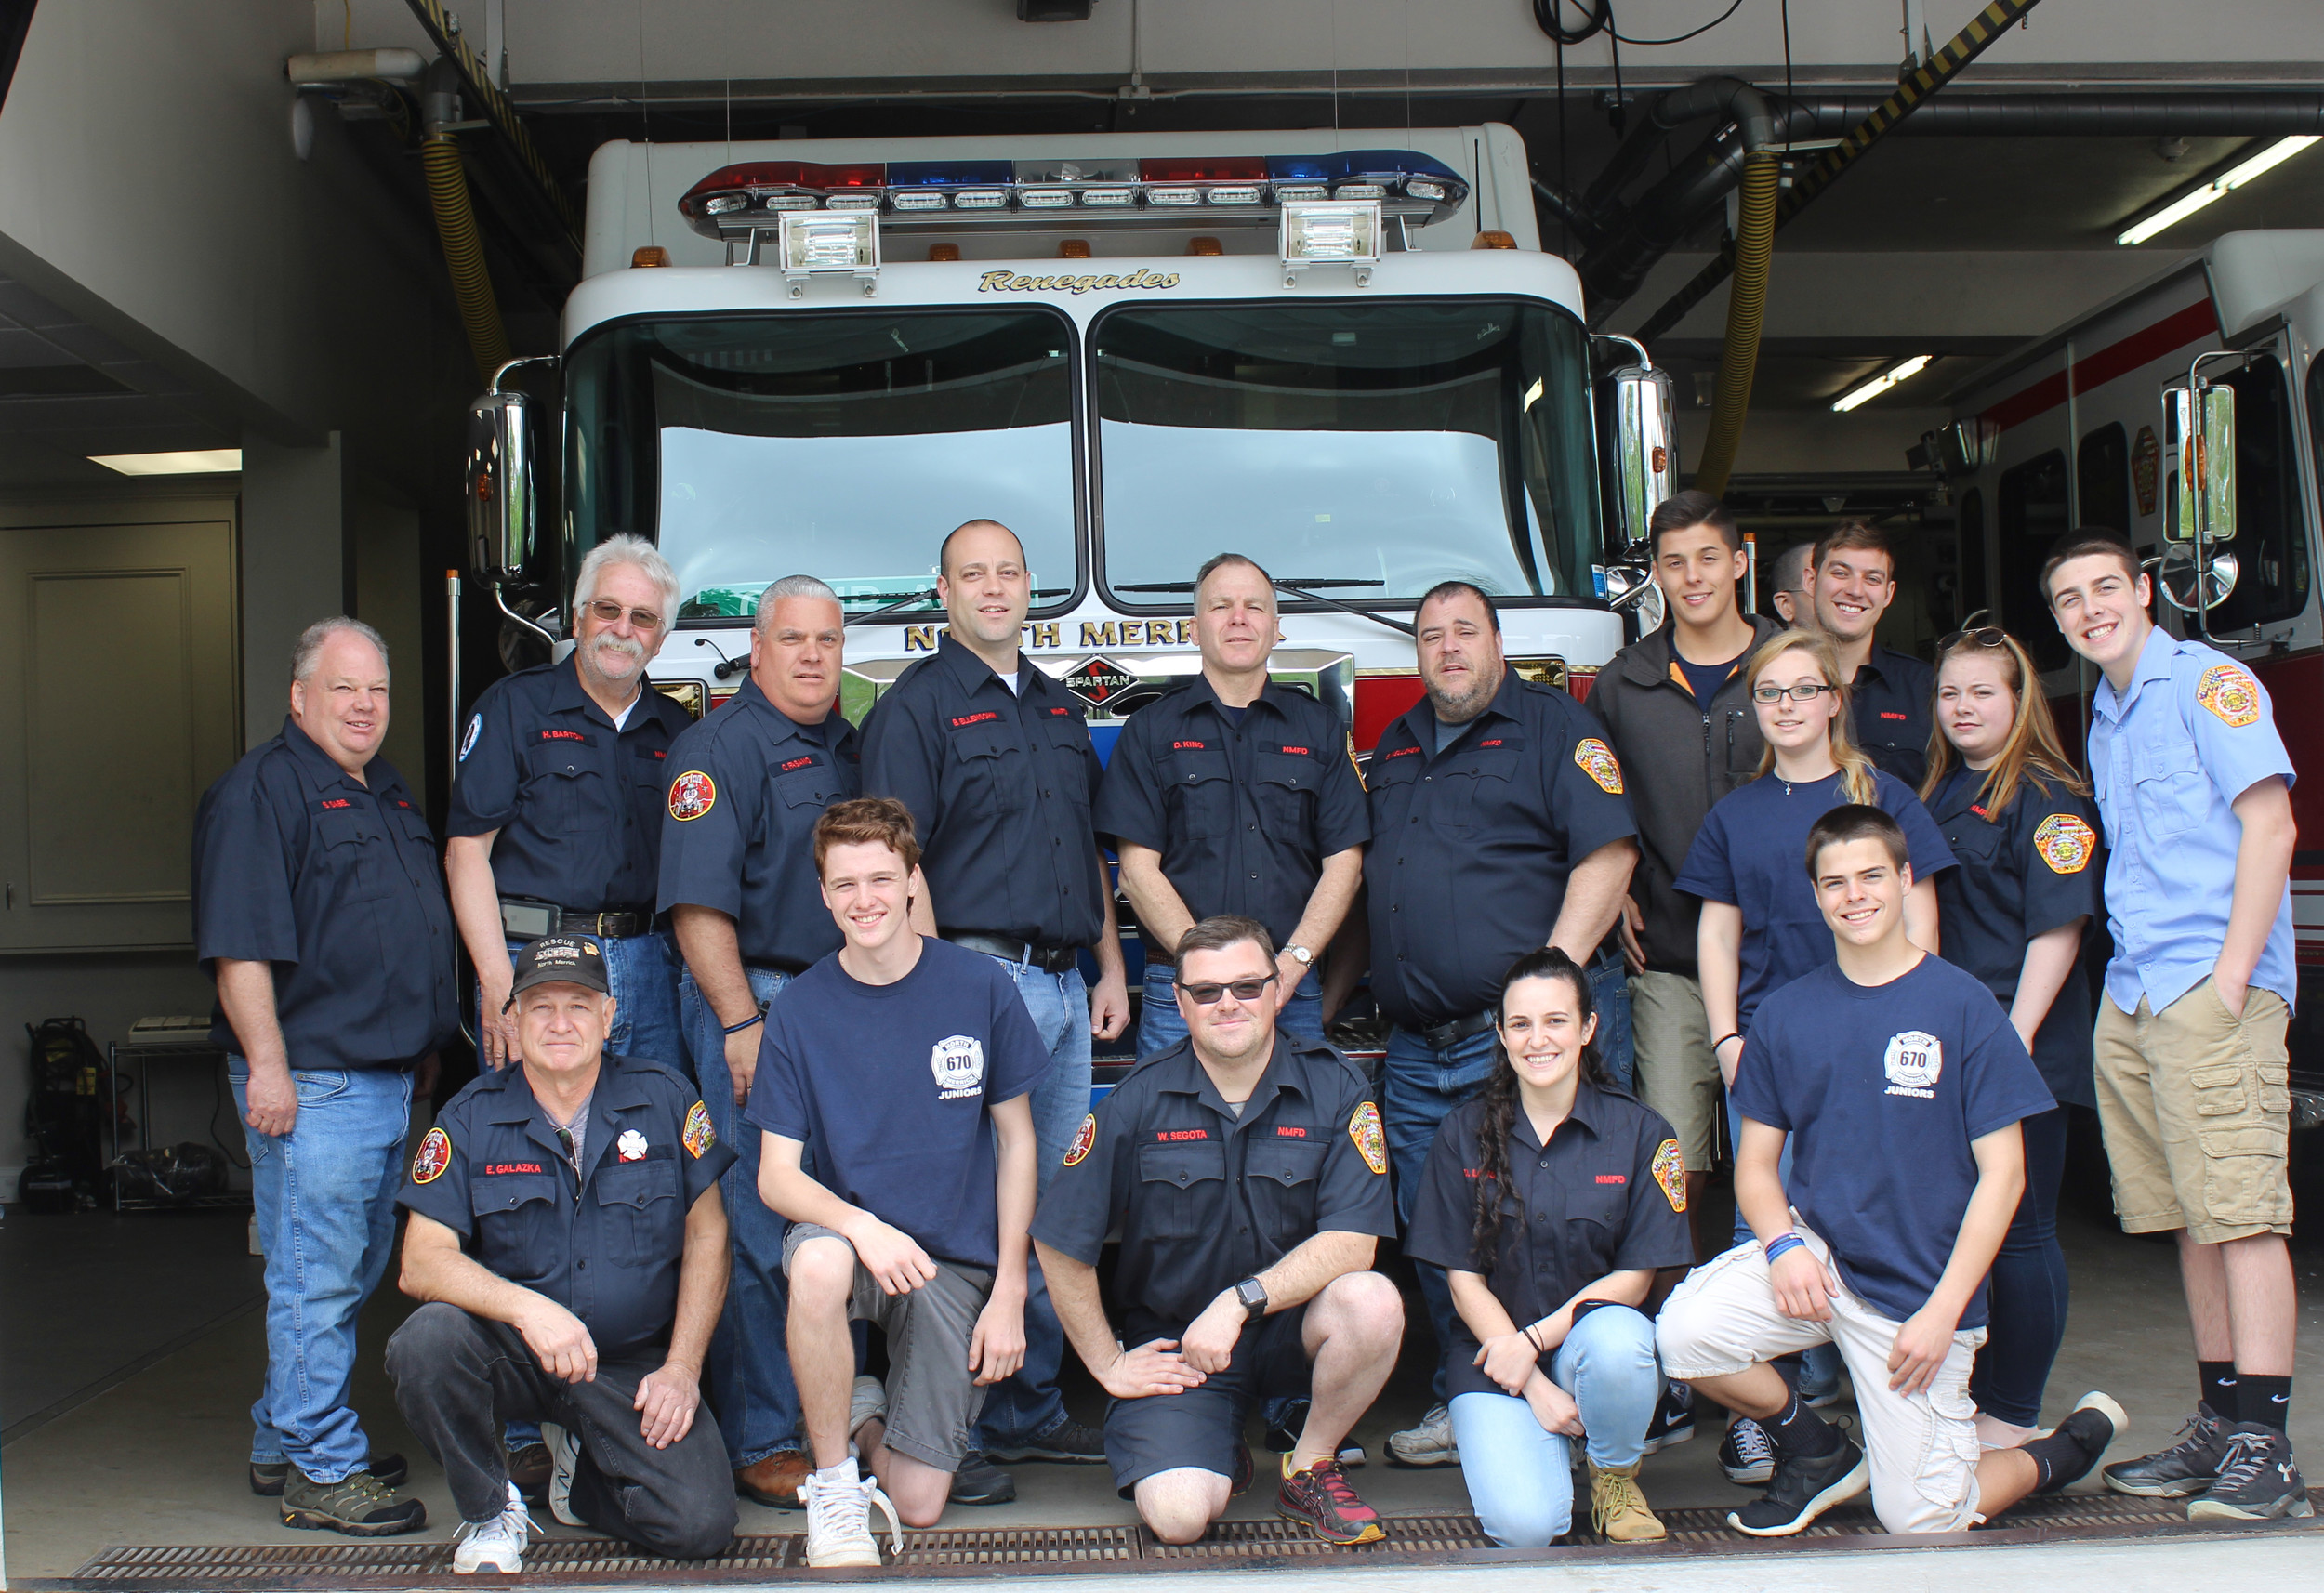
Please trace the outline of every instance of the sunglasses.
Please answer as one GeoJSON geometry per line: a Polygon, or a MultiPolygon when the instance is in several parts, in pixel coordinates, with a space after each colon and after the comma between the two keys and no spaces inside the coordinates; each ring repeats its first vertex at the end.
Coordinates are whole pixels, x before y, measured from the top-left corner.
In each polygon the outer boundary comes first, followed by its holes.
{"type": "Polygon", "coordinates": [[[1940,653],[1949,652],[1965,642],[1985,648],[1999,648],[2005,645],[2008,639],[2002,627],[1986,626],[1971,630],[1957,630],[1942,638],[1937,645],[1940,653]]]}
{"type": "Polygon", "coordinates": [[[1789,688],[1775,686],[1755,686],[1750,692],[1751,700],[1761,704],[1775,704],[1789,696],[1796,702],[1809,703],[1820,694],[1838,690],[1832,685],[1817,683],[1802,683],[1789,688]]]}
{"type": "Polygon", "coordinates": [[[663,616],[650,610],[631,609],[613,600],[601,599],[591,601],[588,606],[588,612],[605,625],[617,624],[626,614],[635,629],[658,632],[664,625],[663,616]]]}
{"type": "Polygon", "coordinates": [[[1208,1007],[1216,1005],[1225,993],[1232,992],[1237,1001],[1247,1003],[1256,1000],[1264,991],[1266,986],[1276,981],[1277,975],[1270,974],[1262,978],[1222,982],[1181,983],[1176,987],[1197,1006],[1208,1007]]]}

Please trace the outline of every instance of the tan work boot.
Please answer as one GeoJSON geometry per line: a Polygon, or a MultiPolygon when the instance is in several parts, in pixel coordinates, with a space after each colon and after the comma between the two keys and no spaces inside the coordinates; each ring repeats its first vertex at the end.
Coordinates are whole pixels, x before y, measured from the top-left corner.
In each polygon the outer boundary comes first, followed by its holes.
{"type": "Polygon", "coordinates": [[[1592,1525],[1597,1533],[1610,1542],[1623,1543],[1655,1541],[1666,1537],[1666,1528],[1653,1513],[1637,1484],[1638,1465],[1604,1468],[1593,1462],[1590,1463],[1592,1525]]]}

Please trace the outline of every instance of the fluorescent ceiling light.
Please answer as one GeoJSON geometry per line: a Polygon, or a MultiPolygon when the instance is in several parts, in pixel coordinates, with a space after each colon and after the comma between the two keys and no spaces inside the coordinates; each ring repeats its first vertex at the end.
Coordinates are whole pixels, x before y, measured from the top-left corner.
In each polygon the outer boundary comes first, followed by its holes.
{"type": "Polygon", "coordinates": [[[242,470],[242,451],[238,448],[87,456],[94,462],[125,475],[137,476],[198,473],[229,473],[242,470]]]}
{"type": "Polygon", "coordinates": [[[2116,238],[2119,245],[2140,244],[2318,142],[2318,135],[2283,137],[2204,186],[2186,194],[2129,228],[2116,238]]]}
{"type": "Polygon", "coordinates": [[[1912,357],[1848,392],[1831,404],[1834,413],[1845,413],[1887,391],[1918,374],[1930,363],[1934,356],[1924,354],[1912,357]]]}

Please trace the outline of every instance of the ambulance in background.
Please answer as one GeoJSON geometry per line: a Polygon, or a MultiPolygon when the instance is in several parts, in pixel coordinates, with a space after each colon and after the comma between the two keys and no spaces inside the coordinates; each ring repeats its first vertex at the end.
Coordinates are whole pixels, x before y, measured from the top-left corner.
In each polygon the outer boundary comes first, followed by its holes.
{"type": "Polygon", "coordinates": [[[2175,635],[2203,638],[2251,668],[2272,695],[2277,723],[2299,773],[2291,796],[2301,836],[2291,877],[2301,986],[2291,1036],[2294,1126],[2324,1125],[2324,230],[2229,232],[2134,288],[1980,372],[1955,396],[1953,422],[1924,439],[1914,458],[1950,476],[1960,534],[1961,612],[2006,627],[2028,645],[2072,744],[2080,746],[2095,673],[2073,653],[2049,616],[2037,578],[2055,541],[2071,527],[2107,527],[2125,533],[2157,574],[2159,618],[2175,635]]]}

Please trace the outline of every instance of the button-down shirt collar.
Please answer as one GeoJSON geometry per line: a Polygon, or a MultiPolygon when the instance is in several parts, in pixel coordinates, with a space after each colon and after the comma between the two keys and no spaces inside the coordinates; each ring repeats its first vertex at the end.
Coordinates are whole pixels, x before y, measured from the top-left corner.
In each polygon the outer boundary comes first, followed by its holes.
{"type": "MultiPolygon", "coordinates": [[[[344,784],[376,795],[377,791],[364,780],[350,774],[303,731],[295,716],[286,715],[283,733],[284,743],[310,784],[318,791],[344,784]]],[[[366,763],[366,774],[372,765],[366,763]]]]}
{"type": "Polygon", "coordinates": [[[1450,753],[1491,716],[1512,723],[1523,724],[1523,715],[1515,697],[1524,688],[1518,673],[1504,665],[1501,679],[1486,707],[1459,728],[1458,733],[1440,749],[1437,745],[1437,721],[1433,698],[1424,691],[1420,700],[1401,718],[1401,722],[1424,754],[1424,761],[1433,761],[1436,757],[1450,753]]]}
{"type": "Polygon", "coordinates": [[[2128,689],[2118,693],[2110,678],[2102,674],[2093,692],[2093,709],[2119,726],[2133,708],[2148,683],[2158,681],[2168,683],[2172,678],[2172,662],[2178,651],[2177,641],[2159,626],[2152,627],[2137,656],[2128,689]]]}

